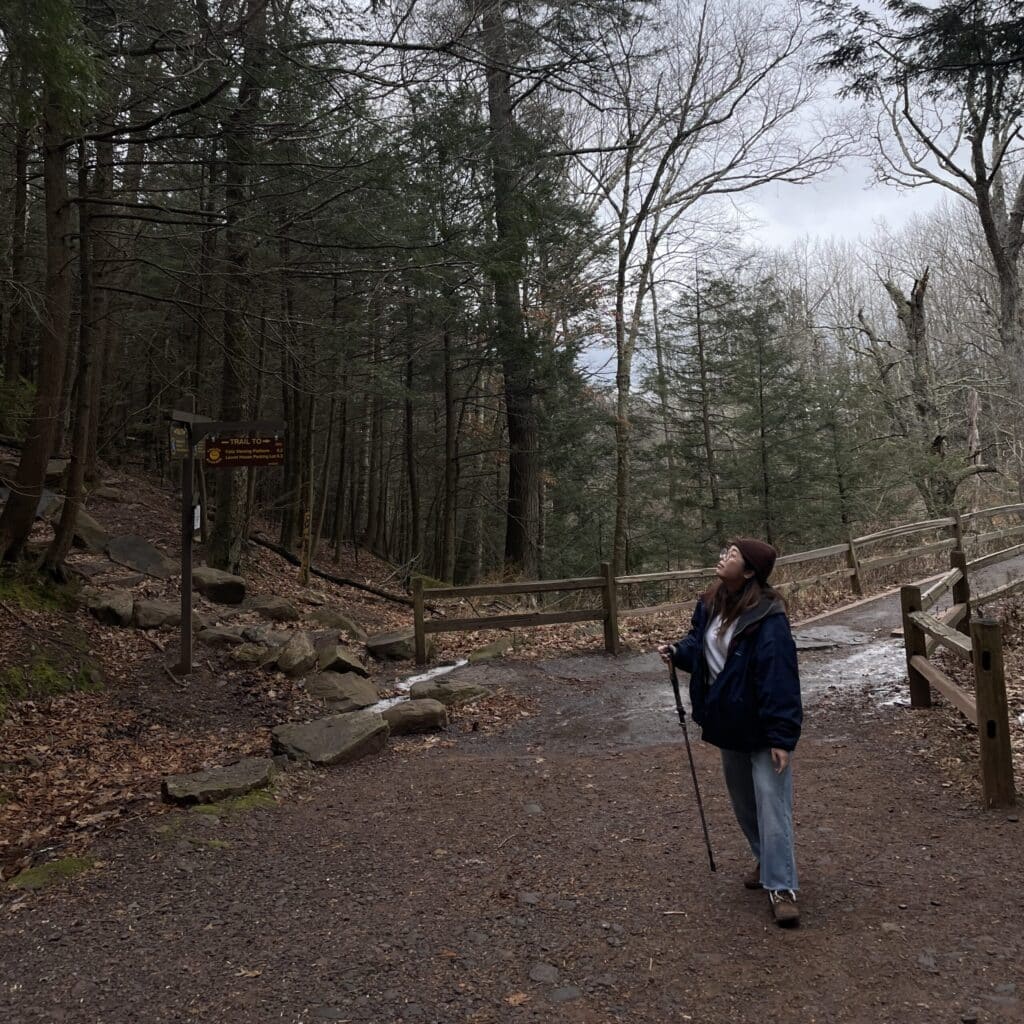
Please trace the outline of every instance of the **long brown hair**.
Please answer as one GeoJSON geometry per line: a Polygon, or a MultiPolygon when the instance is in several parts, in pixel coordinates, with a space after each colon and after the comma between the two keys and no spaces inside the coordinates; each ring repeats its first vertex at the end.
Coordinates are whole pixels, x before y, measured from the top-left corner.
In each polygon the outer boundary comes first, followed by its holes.
{"type": "Polygon", "coordinates": [[[716,615],[721,615],[723,626],[727,627],[745,612],[754,608],[765,598],[779,599],[785,608],[785,602],[781,595],[770,585],[761,583],[754,577],[747,579],[738,591],[730,592],[721,579],[716,579],[702,597],[709,614],[708,621],[712,620],[716,615]]]}

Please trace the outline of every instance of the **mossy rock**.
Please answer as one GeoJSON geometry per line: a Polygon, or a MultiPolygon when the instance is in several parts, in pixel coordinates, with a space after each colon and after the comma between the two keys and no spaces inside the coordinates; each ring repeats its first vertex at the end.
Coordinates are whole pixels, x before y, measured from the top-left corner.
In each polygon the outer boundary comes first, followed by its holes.
{"type": "Polygon", "coordinates": [[[77,875],[93,867],[94,861],[90,858],[80,858],[71,857],[49,862],[22,871],[7,884],[10,889],[37,891],[52,886],[77,875]]]}
{"type": "Polygon", "coordinates": [[[269,809],[277,806],[277,801],[272,793],[265,789],[260,789],[241,796],[229,798],[212,803],[194,805],[189,809],[189,813],[220,816],[237,815],[260,809],[269,809]]]}

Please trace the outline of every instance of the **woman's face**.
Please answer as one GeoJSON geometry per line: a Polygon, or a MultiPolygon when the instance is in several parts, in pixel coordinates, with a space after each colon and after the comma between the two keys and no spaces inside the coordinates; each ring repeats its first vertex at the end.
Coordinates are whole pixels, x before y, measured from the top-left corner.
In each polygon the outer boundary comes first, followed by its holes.
{"type": "Polygon", "coordinates": [[[722,550],[716,569],[716,574],[730,590],[737,589],[748,579],[753,578],[754,572],[746,568],[741,551],[733,545],[722,550]]]}

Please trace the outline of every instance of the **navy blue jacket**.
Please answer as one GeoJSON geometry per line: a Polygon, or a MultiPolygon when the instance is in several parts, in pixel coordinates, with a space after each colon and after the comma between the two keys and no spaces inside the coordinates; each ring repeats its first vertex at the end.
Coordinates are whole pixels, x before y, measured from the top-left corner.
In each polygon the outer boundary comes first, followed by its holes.
{"type": "Polygon", "coordinates": [[[782,601],[767,596],[760,604],[739,616],[722,670],[710,688],[704,649],[705,631],[709,622],[709,611],[703,599],[699,600],[693,614],[690,633],[672,646],[672,660],[677,667],[690,673],[690,694],[693,718],[701,726],[703,740],[721,748],[739,751],[752,751],[770,747],[793,751],[801,732],[802,709],[796,650],[782,601]]]}

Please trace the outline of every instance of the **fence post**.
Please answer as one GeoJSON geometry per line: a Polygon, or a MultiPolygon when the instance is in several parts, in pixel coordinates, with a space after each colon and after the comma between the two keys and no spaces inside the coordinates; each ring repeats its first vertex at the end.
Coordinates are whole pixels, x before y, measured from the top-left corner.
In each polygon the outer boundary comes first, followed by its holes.
{"type": "Polygon", "coordinates": [[[424,625],[424,585],[422,577],[417,576],[413,580],[414,637],[415,641],[415,659],[418,666],[426,663],[426,639],[424,625]]]}
{"type": "Polygon", "coordinates": [[[902,619],[912,708],[931,707],[930,683],[911,664],[911,658],[916,655],[927,658],[927,636],[909,617],[910,613],[922,610],[921,587],[907,585],[900,588],[902,619]]]}
{"type": "Polygon", "coordinates": [[[965,552],[961,549],[956,549],[950,552],[950,560],[951,568],[960,570],[962,579],[952,587],[952,603],[965,605],[965,615],[957,627],[960,632],[967,636],[971,636],[971,621],[970,586],[968,577],[967,560],[965,552]]]}
{"type": "Polygon", "coordinates": [[[983,618],[972,623],[971,631],[976,690],[977,724],[979,736],[983,795],[986,806],[990,808],[1014,806],[1015,794],[1002,649],[1001,628],[995,620],[983,618]]]}
{"type": "Polygon", "coordinates": [[[964,552],[964,541],[962,520],[958,511],[954,508],[951,514],[954,521],[952,528],[956,544],[954,551],[964,552]]]}
{"type": "Polygon", "coordinates": [[[863,596],[863,587],[859,560],[857,556],[856,550],[853,538],[848,531],[848,549],[846,555],[847,566],[853,571],[850,577],[850,583],[853,594],[858,597],[863,596]]]}
{"type": "Polygon", "coordinates": [[[601,562],[601,573],[604,579],[603,593],[604,631],[605,651],[616,656],[619,652],[618,613],[616,582],[610,562],[601,562]]]}

